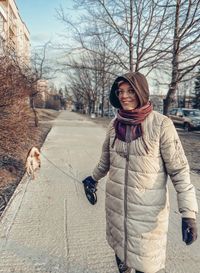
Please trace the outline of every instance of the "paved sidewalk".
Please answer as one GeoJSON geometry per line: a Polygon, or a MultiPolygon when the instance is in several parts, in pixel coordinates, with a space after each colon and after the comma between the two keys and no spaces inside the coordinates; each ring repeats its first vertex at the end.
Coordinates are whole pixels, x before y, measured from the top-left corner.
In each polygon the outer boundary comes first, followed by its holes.
{"type": "MultiPolygon", "coordinates": [[[[100,156],[102,143],[105,136],[105,129],[73,112],[62,111],[57,119],[42,148],[42,165],[41,170],[37,172],[35,180],[29,180],[26,176],[22,179],[1,219],[0,228],[0,273],[7,273],[113,273],[117,273],[113,252],[108,245],[105,238],[105,229],[104,196],[105,179],[102,180],[98,190],[98,203],[94,206],[90,205],[86,199],[81,181],[85,176],[90,175],[100,156]]],[[[174,191],[170,185],[171,191],[172,208],[170,224],[167,267],[166,272],[171,273],[200,273],[200,248],[198,242],[190,247],[185,247],[181,241],[180,226],[180,217],[177,211],[174,191]]],[[[193,181],[197,188],[198,198],[200,189],[199,176],[193,175],[193,181]]]]}

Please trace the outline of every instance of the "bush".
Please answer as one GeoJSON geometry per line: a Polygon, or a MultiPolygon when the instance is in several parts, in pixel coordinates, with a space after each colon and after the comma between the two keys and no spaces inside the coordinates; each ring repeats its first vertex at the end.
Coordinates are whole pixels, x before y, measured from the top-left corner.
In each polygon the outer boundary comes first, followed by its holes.
{"type": "Polygon", "coordinates": [[[3,56],[5,57],[0,57],[0,99],[1,97],[0,106],[0,154],[5,153],[11,153],[15,151],[16,147],[19,143],[23,142],[26,136],[28,129],[30,119],[31,121],[29,102],[28,98],[29,92],[29,88],[28,83],[19,66],[7,57],[3,56]]]}

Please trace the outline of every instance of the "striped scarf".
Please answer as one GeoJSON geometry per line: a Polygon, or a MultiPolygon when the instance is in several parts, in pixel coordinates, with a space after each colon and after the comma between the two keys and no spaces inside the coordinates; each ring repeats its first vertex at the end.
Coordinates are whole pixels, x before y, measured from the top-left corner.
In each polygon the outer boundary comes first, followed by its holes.
{"type": "Polygon", "coordinates": [[[148,103],[141,107],[129,111],[121,109],[119,109],[117,113],[117,117],[114,123],[115,130],[116,134],[116,138],[117,138],[122,141],[131,142],[131,141],[136,139],[141,136],[143,135],[141,124],[150,113],[152,112],[153,108],[152,104],[149,101],[148,103]],[[130,129],[130,133],[128,136],[127,133],[128,129],[130,129]]]}

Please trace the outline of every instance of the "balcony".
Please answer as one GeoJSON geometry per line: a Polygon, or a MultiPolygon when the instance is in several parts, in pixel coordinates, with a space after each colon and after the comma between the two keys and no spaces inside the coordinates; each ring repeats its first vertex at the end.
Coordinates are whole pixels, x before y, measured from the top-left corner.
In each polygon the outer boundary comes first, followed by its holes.
{"type": "Polygon", "coordinates": [[[9,32],[13,34],[13,36],[16,36],[17,35],[16,31],[17,33],[17,29],[16,24],[11,23],[9,26],[9,32]]]}
{"type": "Polygon", "coordinates": [[[0,31],[0,37],[2,40],[6,40],[6,32],[4,31],[0,31]]]}
{"type": "Polygon", "coordinates": [[[7,13],[1,4],[0,7],[0,17],[1,15],[4,19],[5,20],[7,21],[7,13]]]}

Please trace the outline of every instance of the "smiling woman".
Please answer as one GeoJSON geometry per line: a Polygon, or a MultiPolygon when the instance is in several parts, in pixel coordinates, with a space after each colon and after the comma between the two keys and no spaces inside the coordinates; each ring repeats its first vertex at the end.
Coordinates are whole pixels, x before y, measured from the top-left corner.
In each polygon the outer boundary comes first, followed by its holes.
{"type": "Polygon", "coordinates": [[[106,219],[107,225],[106,234],[108,243],[114,251],[118,268],[120,273],[131,272],[134,268],[136,273],[155,273],[165,268],[167,235],[169,215],[168,179],[169,175],[177,193],[179,211],[182,215],[182,238],[186,245],[193,243],[197,238],[196,217],[198,207],[194,188],[190,181],[189,166],[178,135],[172,121],[167,117],[153,110],[149,97],[149,90],[148,83],[144,75],[138,72],[130,72],[116,78],[110,92],[110,102],[112,106],[118,109],[116,117],[110,122],[104,142],[100,159],[90,176],[83,180],[84,185],[92,186],[96,189],[98,185],[98,181],[109,173],[106,185],[106,219]]]}

